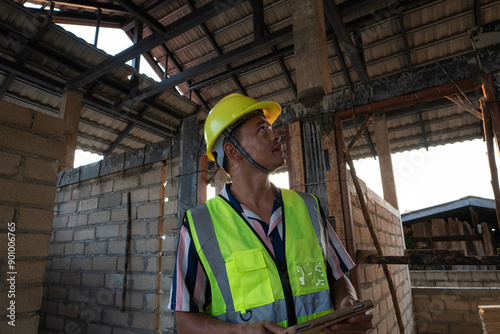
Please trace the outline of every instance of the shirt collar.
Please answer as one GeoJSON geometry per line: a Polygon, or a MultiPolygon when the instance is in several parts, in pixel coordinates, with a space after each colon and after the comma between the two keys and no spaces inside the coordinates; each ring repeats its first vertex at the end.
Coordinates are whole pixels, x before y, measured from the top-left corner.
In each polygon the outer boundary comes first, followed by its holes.
{"type": "MultiPolygon", "coordinates": [[[[221,190],[220,195],[227,200],[240,212],[244,211],[243,210],[240,203],[232,194],[230,190],[231,184],[232,183],[226,183],[223,189],[221,190]]],[[[273,184],[271,182],[271,185],[275,193],[275,198],[273,204],[273,213],[277,209],[282,206],[281,192],[280,189],[273,184]]]]}

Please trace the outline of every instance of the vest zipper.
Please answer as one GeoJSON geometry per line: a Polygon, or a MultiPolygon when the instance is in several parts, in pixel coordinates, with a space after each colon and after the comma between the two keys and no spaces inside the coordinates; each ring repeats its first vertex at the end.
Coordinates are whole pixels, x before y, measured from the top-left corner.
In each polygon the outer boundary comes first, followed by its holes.
{"type": "MultiPolygon", "coordinates": [[[[292,326],[297,324],[297,318],[295,312],[295,305],[291,286],[287,268],[286,254],[285,241],[285,220],[284,207],[282,211],[283,236],[282,236],[284,255],[284,266],[280,265],[275,257],[257,233],[251,226],[248,222],[236,208],[227,200],[223,196],[218,195],[227,202],[230,206],[242,219],[261,243],[266,250],[273,261],[279,273],[280,278],[284,294],[287,310],[288,322],[288,326],[292,326]]],[[[283,202],[282,198],[281,200],[282,204],[283,202]]]]}

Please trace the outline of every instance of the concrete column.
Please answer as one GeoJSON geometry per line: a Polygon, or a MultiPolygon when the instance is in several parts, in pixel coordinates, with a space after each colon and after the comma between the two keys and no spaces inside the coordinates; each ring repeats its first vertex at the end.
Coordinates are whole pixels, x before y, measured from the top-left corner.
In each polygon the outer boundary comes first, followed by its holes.
{"type": "Polygon", "coordinates": [[[305,192],[304,160],[302,148],[301,127],[300,121],[297,121],[288,125],[289,133],[289,141],[287,145],[287,162],[289,169],[290,189],[298,191],[305,192]]]}
{"type": "Polygon", "coordinates": [[[199,142],[199,138],[197,128],[197,116],[196,114],[183,119],[180,131],[180,157],[179,166],[178,189],[178,227],[182,226],[184,213],[197,205],[197,184],[198,178],[197,174],[198,168],[198,161],[197,150],[199,142]]]}
{"type": "Polygon", "coordinates": [[[397,209],[398,209],[398,205],[396,188],[393,170],[389,138],[386,118],[385,114],[374,116],[375,135],[376,149],[379,160],[384,197],[387,202],[397,209]]]}
{"type": "Polygon", "coordinates": [[[296,77],[298,96],[299,102],[305,99],[321,97],[332,91],[332,85],[330,77],[330,67],[328,61],[328,57],[325,27],[323,4],[322,0],[291,0],[292,12],[294,44],[294,53],[296,68],[296,77]]]}
{"type": "Polygon", "coordinates": [[[60,171],[65,170],[72,169],[74,164],[74,160],[77,143],[78,129],[82,106],[83,94],[82,92],[69,89],[63,95],[60,110],[60,118],[64,120],[64,130],[62,138],[60,166],[60,171]]]}

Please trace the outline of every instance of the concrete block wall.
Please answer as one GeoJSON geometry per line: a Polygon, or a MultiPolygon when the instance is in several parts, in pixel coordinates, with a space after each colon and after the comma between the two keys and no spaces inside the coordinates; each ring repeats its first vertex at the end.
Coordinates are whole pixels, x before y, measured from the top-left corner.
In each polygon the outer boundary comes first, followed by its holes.
{"type": "Polygon", "coordinates": [[[415,318],[418,334],[442,333],[447,334],[483,334],[482,326],[478,310],[478,305],[490,305],[497,304],[500,299],[500,287],[481,288],[469,287],[413,287],[412,291],[415,314],[415,318]]]}
{"type": "Polygon", "coordinates": [[[54,218],[49,257],[47,263],[41,312],[40,333],[103,333],[107,334],[169,332],[174,328],[173,313],[167,309],[171,280],[173,272],[177,242],[177,183],[175,179],[178,174],[178,158],[173,158],[128,169],[63,186],[57,189],[55,209],[58,213],[54,218]],[[131,195],[131,227],[130,256],[128,267],[125,310],[121,311],[127,229],[127,200],[129,191],[131,195]]]}
{"type": "Polygon", "coordinates": [[[483,288],[495,287],[500,288],[500,270],[487,270],[465,271],[455,271],[433,270],[427,271],[410,271],[410,273],[412,288],[417,287],[485,287],[483,288]]]}
{"type": "MultiPolygon", "coordinates": [[[[396,316],[388,284],[383,272],[382,266],[370,264],[357,264],[362,299],[371,298],[377,306],[373,311],[374,316],[373,320],[374,328],[370,333],[382,334],[399,333],[396,316]]],[[[404,252],[404,240],[400,214],[398,210],[393,207],[371,190],[367,188],[365,183],[360,179],[361,185],[370,214],[371,219],[374,224],[377,235],[385,255],[393,255],[402,256],[404,252]]],[[[388,265],[396,288],[406,334],[415,333],[415,329],[409,272],[407,265],[388,265]]],[[[356,244],[357,250],[375,250],[375,248],[361,209],[356,191],[349,174],[349,179],[356,244]]]]}
{"type": "Polygon", "coordinates": [[[54,198],[56,194],[56,183],[63,125],[61,119],[0,100],[0,334],[16,333],[31,334],[37,333],[39,318],[38,312],[42,301],[42,286],[47,258],[49,254],[50,235],[52,227],[54,198]]]}
{"type": "Polygon", "coordinates": [[[432,333],[467,334],[479,334],[483,333],[478,307],[480,305],[496,305],[500,299],[500,271],[410,271],[417,333],[422,334],[432,333]]]}

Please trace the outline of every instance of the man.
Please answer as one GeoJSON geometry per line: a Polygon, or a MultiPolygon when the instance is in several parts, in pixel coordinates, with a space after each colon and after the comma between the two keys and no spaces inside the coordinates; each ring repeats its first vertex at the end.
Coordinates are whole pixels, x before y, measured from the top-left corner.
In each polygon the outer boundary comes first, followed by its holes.
{"type": "MultiPolygon", "coordinates": [[[[269,174],[285,163],[278,135],[270,127],[282,110],[275,102],[260,102],[240,94],[232,94],[222,99],[212,110],[205,121],[205,138],[207,146],[207,156],[230,175],[232,183],[226,185],[219,196],[204,203],[186,213],[180,235],[169,308],[176,311],[177,328],[180,333],[280,333],[287,327],[353,304],[358,298],[349,280],[344,276],[354,265],[335,233],[326,221],[318,201],[314,196],[285,189],[277,189],[269,180],[269,174]]],[[[324,329],[324,333],[364,333],[371,328],[372,313],[368,312],[324,329]]]]}

